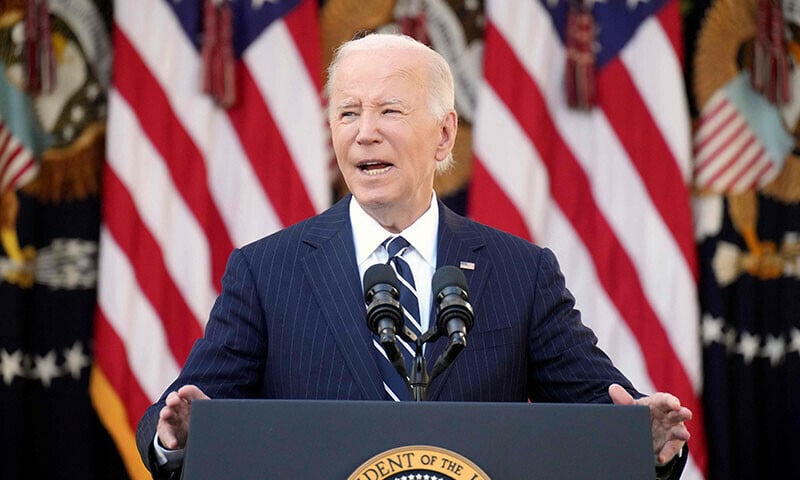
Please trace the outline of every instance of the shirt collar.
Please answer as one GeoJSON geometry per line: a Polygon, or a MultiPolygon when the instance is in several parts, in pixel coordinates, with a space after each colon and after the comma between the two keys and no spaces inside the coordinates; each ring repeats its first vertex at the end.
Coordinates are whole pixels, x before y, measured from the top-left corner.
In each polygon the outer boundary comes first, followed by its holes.
{"type": "Polygon", "coordinates": [[[399,234],[394,234],[384,229],[377,221],[367,214],[354,198],[356,197],[351,197],[349,208],[350,218],[355,246],[356,260],[359,265],[372,255],[385,239],[391,236],[401,235],[407,240],[429,265],[434,267],[438,228],[439,212],[437,198],[435,192],[431,195],[431,203],[425,213],[410,226],[399,234]]]}

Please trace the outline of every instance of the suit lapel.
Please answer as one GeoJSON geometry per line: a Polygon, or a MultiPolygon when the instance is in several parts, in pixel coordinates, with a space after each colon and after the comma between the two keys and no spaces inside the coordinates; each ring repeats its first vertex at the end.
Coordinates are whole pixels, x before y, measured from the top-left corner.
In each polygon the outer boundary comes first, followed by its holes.
{"type": "MultiPolygon", "coordinates": [[[[440,202],[439,204],[440,214],[437,249],[437,270],[443,266],[450,265],[460,267],[465,275],[469,287],[470,301],[474,309],[480,301],[481,294],[487,283],[492,266],[487,261],[481,262],[481,251],[486,243],[472,222],[454,213],[440,202]]],[[[430,369],[444,350],[448,342],[447,338],[442,337],[434,343],[426,347],[426,359],[430,369]]],[[[431,401],[436,399],[451,370],[447,369],[429,385],[428,397],[431,401]]],[[[431,307],[431,322],[436,322],[435,307],[431,307]]],[[[480,319],[476,319],[475,329],[479,329],[480,319]]]]}
{"type": "MultiPolygon", "coordinates": [[[[314,250],[304,257],[302,262],[308,282],[328,321],[335,341],[365,399],[384,400],[384,392],[380,373],[372,353],[372,336],[366,326],[366,308],[363,297],[363,289],[357,266],[349,216],[349,195],[313,221],[303,241],[314,250]]],[[[470,300],[474,308],[478,305],[491,270],[491,264],[481,262],[481,250],[486,242],[470,221],[454,213],[440,202],[440,213],[437,249],[437,269],[445,265],[461,266],[462,262],[474,264],[474,269],[462,268],[467,280],[470,292],[470,300]]],[[[442,338],[427,346],[425,354],[429,370],[447,345],[447,338],[442,338]]],[[[451,369],[447,369],[429,387],[428,398],[435,401],[451,369]]],[[[476,319],[475,329],[480,330],[480,319],[476,319]]],[[[430,318],[435,321],[435,310],[432,310],[430,318]]]]}
{"type": "Polygon", "coordinates": [[[356,261],[349,214],[349,195],[317,218],[312,224],[303,241],[315,249],[302,260],[307,280],[325,315],[336,343],[365,399],[380,400],[384,398],[381,375],[372,355],[372,336],[366,325],[366,309],[360,277],[356,261]]]}

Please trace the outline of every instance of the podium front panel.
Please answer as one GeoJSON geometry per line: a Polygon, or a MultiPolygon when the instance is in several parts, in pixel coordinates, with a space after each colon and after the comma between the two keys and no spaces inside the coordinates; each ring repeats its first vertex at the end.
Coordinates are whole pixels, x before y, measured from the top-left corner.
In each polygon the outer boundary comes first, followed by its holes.
{"type": "MultiPolygon", "coordinates": [[[[312,401],[287,400],[211,400],[194,402],[183,474],[187,480],[233,479],[287,479],[346,480],[361,466],[375,456],[395,448],[420,445],[441,448],[459,455],[477,465],[490,480],[543,480],[653,479],[654,470],[648,408],[644,407],[603,405],[496,403],[312,401]]],[[[357,480],[402,479],[402,475],[384,476],[388,469],[380,465],[357,480]]],[[[460,480],[458,468],[452,467],[450,478],[460,480]]],[[[477,475],[465,480],[481,480],[477,475]]]]}

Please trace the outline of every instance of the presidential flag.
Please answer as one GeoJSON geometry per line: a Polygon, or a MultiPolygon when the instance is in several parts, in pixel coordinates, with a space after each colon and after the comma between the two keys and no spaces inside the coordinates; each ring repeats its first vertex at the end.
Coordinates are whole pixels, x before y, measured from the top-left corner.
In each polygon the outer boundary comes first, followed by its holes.
{"type": "Polygon", "coordinates": [[[704,369],[704,398],[705,402],[711,479],[792,478],[797,477],[799,438],[794,434],[800,427],[800,297],[800,152],[797,147],[800,122],[800,75],[797,49],[800,3],[789,0],[717,0],[692,12],[702,18],[693,58],[692,92],[700,116],[694,136],[697,227],[700,250],[700,289],[704,369]]]}
{"type": "Polygon", "coordinates": [[[125,471],[92,406],[88,391],[97,280],[97,246],[99,219],[99,182],[105,141],[106,95],[110,72],[111,46],[109,37],[111,2],[107,0],[30,1],[0,1],[0,407],[0,478],[11,480],[31,478],[54,479],[120,478],[125,471]]]}
{"type": "Polygon", "coordinates": [[[642,392],[670,391],[693,411],[691,450],[684,478],[703,478],[707,467],[701,392],[702,384],[697,293],[698,272],[688,191],[691,168],[690,124],[682,73],[682,45],[678,2],[670,0],[633,1],[487,0],[483,78],[478,88],[474,132],[474,165],[468,209],[472,217],[554,249],[586,323],[594,329],[603,348],[642,392]]]}
{"type": "Polygon", "coordinates": [[[221,277],[231,250],[323,210],[330,203],[329,158],[322,105],[316,0],[266,1],[222,1],[118,0],[114,10],[114,69],[109,101],[109,119],[100,238],[98,302],[95,326],[96,348],[91,393],[100,416],[114,438],[133,478],[147,478],[135,447],[134,432],[142,413],[177,375],[194,341],[201,336],[211,306],[220,290],[221,277]]]}

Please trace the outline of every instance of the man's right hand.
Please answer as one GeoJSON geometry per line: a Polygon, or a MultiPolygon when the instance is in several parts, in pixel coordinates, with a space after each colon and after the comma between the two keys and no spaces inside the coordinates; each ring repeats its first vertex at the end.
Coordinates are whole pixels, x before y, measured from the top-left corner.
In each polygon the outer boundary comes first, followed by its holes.
{"type": "Polygon", "coordinates": [[[210,399],[204,392],[194,385],[185,385],[178,390],[170,393],[166,398],[166,404],[161,410],[159,414],[159,419],[157,427],[158,439],[163,447],[170,450],[183,449],[186,443],[189,427],[189,422],[191,411],[191,403],[195,400],[210,399]]]}

